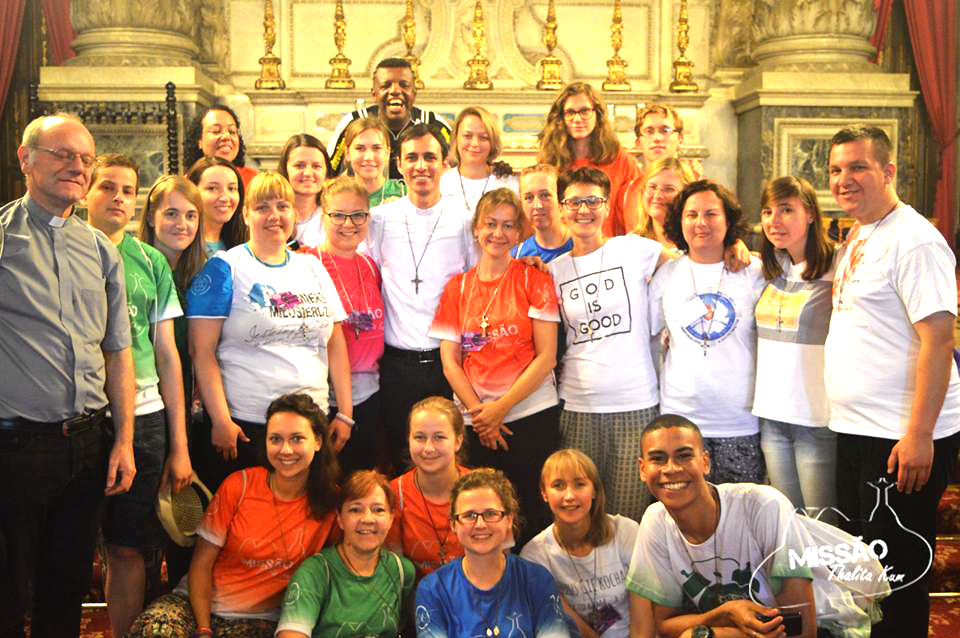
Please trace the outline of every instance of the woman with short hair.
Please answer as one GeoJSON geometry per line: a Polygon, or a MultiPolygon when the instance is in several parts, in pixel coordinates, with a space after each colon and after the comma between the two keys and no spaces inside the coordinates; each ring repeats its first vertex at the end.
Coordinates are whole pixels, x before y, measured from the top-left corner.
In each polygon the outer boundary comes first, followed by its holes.
{"type": "Polygon", "coordinates": [[[665,224],[666,235],[685,255],[664,265],[653,277],[650,297],[651,335],[665,331],[669,341],[660,381],[660,413],[681,415],[699,424],[711,459],[710,480],[715,483],[740,482],[763,483],[765,475],[757,418],[751,413],[755,375],[756,335],[754,307],[766,283],[756,259],[748,267],[736,272],[730,271],[724,263],[725,251],[746,233],[746,223],[740,206],[732,193],[714,181],[700,180],[687,185],[676,199],[665,224]]]}
{"type": "Polygon", "coordinates": [[[560,596],[553,578],[545,568],[515,556],[505,550],[519,533],[519,507],[513,487],[502,472],[487,468],[472,471],[459,479],[453,488],[450,517],[452,527],[464,549],[464,557],[448,564],[424,578],[418,589],[416,614],[417,634],[420,638],[443,638],[457,636],[536,636],[540,638],[566,638],[570,636],[560,596]]]}
{"type": "Polygon", "coordinates": [[[288,588],[275,638],[337,638],[341,636],[396,637],[403,626],[403,615],[415,585],[413,565],[409,560],[384,548],[384,541],[394,519],[395,502],[386,477],[374,471],[364,470],[353,474],[342,486],[337,514],[337,522],[343,534],[340,542],[305,560],[293,577],[288,588]]]}

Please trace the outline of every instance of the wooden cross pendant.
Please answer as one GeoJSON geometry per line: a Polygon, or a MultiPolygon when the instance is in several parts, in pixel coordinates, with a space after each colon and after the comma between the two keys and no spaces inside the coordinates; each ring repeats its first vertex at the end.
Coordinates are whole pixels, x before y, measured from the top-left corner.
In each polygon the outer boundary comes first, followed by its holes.
{"type": "Polygon", "coordinates": [[[415,274],[415,277],[409,281],[415,284],[415,294],[419,294],[419,284],[423,282],[421,281],[424,281],[419,278],[418,274],[415,274]]]}
{"type": "Polygon", "coordinates": [[[487,317],[484,313],[479,324],[482,331],[482,336],[485,337],[487,336],[487,329],[490,325],[487,317]]]}

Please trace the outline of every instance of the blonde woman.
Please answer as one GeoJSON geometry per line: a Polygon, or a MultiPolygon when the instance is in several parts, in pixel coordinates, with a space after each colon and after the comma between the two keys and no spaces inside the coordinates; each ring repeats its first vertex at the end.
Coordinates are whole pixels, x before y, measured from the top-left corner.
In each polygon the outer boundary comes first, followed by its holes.
{"type": "Polygon", "coordinates": [[[452,168],[442,175],[440,186],[442,196],[457,198],[471,214],[475,211],[478,202],[484,193],[500,188],[508,188],[518,193],[519,186],[518,177],[514,175],[507,164],[495,162],[503,147],[498,126],[492,115],[483,107],[471,106],[462,110],[454,123],[453,142],[448,153],[447,162],[452,168]]]}
{"type": "Polygon", "coordinates": [[[259,173],[251,182],[242,216],[250,230],[250,241],[212,257],[190,287],[187,297],[190,349],[211,435],[203,439],[201,479],[214,490],[231,471],[257,464],[256,452],[264,443],[263,415],[272,397],[290,392],[306,392],[326,411],[328,404],[329,374],[340,410],[331,423],[335,449],[339,451],[348,439],[353,420],[349,360],[340,322],[347,319],[335,287],[318,259],[289,251],[286,244],[295,224],[294,192],[288,181],[275,171],[259,173]]]}

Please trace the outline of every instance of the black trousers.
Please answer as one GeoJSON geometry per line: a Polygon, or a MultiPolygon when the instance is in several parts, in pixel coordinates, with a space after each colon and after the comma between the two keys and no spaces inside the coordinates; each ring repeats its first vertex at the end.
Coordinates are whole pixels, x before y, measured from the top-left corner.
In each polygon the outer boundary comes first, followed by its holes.
{"type": "MultiPolygon", "coordinates": [[[[364,401],[353,406],[353,418],[355,422],[349,439],[338,455],[338,459],[342,479],[346,480],[354,471],[373,469],[379,464],[378,453],[382,446],[383,424],[380,392],[376,392],[364,401]]],[[[334,407],[329,410],[328,419],[332,421],[338,410],[334,407]]]]}
{"type": "Polygon", "coordinates": [[[559,406],[554,406],[506,424],[513,434],[504,436],[509,450],[492,450],[482,445],[473,428],[468,428],[468,456],[471,467],[489,467],[503,471],[516,490],[524,522],[514,550],[517,554],[526,543],[552,522],[552,515],[541,495],[539,485],[540,475],[544,462],[559,447],[559,406]]]}
{"type": "Polygon", "coordinates": [[[415,403],[429,396],[443,396],[452,399],[452,391],[443,373],[439,350],[423,352],[401,350],[387,346],[380,364],[380,393],[382,400],[388,458],[392,466],[392,477],[402,474],[410,465],[407,437],[408,418],[410,410],[415,403]]]}
{"type": "Polygon", "coordinates": [[[196,443],[197,457],[193,463],[195,471],[200,479],[212,493],[215,493],[225,478],[238,470],[262,465],[266,462],[265,439],[266,428],[264,423],[257,423],[233,418],[234,422],[243,430],[250,442],[237,439],[237,459],[225,460],[218,450],[212,445],[212,422],[205,412],[202,430],[196,443]]]}
{"type": "Polygon", "coordinates": [[[887,460],[896,440],[845,434],[838,434],[837,482],[839,510],[851,521],[841,520],[841,527],[855,536],[862,536],[865,542],[879,538],[887,544],[888,554],[880,561],[889,570],[892,594],[881,603],[884,619],[873,627],[872,638],[888,637],[927,636],[929,619],[929,574],[928,564],[936,542],[936,509],[954,469],[960,438],[958,434],[935,441],[933,463],[929,480],[921,490],[908,495],[897,491],[895,475],[886,474],[887,460]],[[922,540],[910,531],[920,534],[922,540]]]}
{"type": "Polygon", "coordinates": [[[90,589],[94,546],[106,480],[106,454],[110,441],[102,429],[97,427],[67,438],[59,434],[40,434],[0,431],[0,537],[3,547],[0,569],[0,637],[20,637],[24,635],[25,613],[32,609],[32,638],[67,638],[79,635],[82,599],[90,589]]]}

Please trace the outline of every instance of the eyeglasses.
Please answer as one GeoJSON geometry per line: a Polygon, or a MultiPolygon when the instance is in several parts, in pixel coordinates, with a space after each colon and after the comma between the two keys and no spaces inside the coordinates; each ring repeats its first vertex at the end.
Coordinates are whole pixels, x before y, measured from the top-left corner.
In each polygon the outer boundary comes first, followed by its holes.
{"type": "Polygon", "coordinates": [[[664,186],[658,186],[657,184],[650,182],[646,187],[646,191],[652,194],[661,193],[665,195],[674,195],[678,193],[678,189],[672,185],[664,186]]]}
{"type": "Polygon", "coordinates": [[[358,226],[366,224],[370,215],[369,212],[363,211],[354,211],[352,212],[339,212],[325,213],[334,225],[343,225],[346,221],[349,218],[353,225],[358,226]]]}
{"type": "Polygon", "coordinates": [[[223,128],[218,126],[214,126],[203,130],[203,134],[208,134],[216,136],[219,136],[225,133],[231,137],[239,137],[238,129],[231,127],[223,128]]]}
{"type": "Polygon", "coordinates": [[[565,120],[571,121],[578,117],[581,119],[586,120],[595,114],[595,108],[585,107],[578,110],[568,109],[563,111],[563,116],[565,120]]]}
{"type": "Polygon", "coordinates": [[[598,211],[608,200],[602,197],[590,196],[591,197],[577,198],[569,198],[565,199],[561,202],[568,211],[572,212],[576,212],[580,210],[581,206],[586,205],[590,211],[598,211]]]}
{"type": "Polygon", "coordinates": [[[641,129],[641,135],[645,137],[652,137],[658,133],[664,137],[668,137],[675,132],[680,132],[676,128],[665,126],[657,127],[649,126],[641,129]]]}
{"type": "Polygon", "coordinates": [[[72,163],[75,159],[79,157],[82,164],[85,168],[91,168],[95,162],[95,158],[87,154],[80,154],[64,149],[55,149],[34,145],[30,148],[43,151],[53,156],[58,160],[65,163],[72,163]]]}
{"type": "Polygon", "coordinates": [[[486,523],[495,523],[501,521],[506,515],[505,511],[493,509],[488,509],[481,512],[472,511],[462,512],[454,515],[455,520],[464,525],[474,525],[480,517],[486,523]]]}

